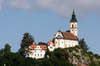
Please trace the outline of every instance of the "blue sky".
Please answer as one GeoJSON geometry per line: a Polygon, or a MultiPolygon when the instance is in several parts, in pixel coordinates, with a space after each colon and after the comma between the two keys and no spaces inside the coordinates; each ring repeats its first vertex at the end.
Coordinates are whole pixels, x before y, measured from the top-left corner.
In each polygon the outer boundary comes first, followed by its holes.
{"type": "MultiPolygon", "coordinates": [[[[20,0],[14,0],[10,0],[10,5],[8,5],[9,3],[9,1],[4,1],[0,0],[1,1],[0,10],[1,10],[0,13],[0,48],[3,48],[6,43],[9,43],[12,47],[12,51],[17,52],[20,47],[20,43],[22,39],[24,33],[27,32],[31,33],[31,34],[35,39],[36,42],[38,42],[42,41],[47,42],[52,39],[55,33],[59,30],[65,31],[69,29],[69,22],[71,17],[72,11],[74,8],[73,6],[73,9],[70,5],[70,9],[65,9],[69,7],[67,5],[63,5],[64,7],[61,11],[61,9],[58,5],[59,0],[57,1],[57,5],[54,5],[54,7],[46,4],[49,2],[43,2],[41,8],[39,5],[41,5],[41,3],[39,3],[38,7],[36,5],[32,5],[32,4],[27,2],[31,1],[33,0],[23,0],[21,1],[25,4],[21,5],[20,2],[21,4],[20,0]],[[23,5],[27,5],[28,6],[27,8],[23,5]],[[44,7],[47,5],[49,7],[44,7]],[[17,1],[17,3],[15,2],[17,1]],[[66,15],[66,19],[65,17],[66,15]],[[13,3],[15,4],[12,4],[13,3]],[[18,4],[20,5],[17,5],[18,4]]],[[[79,38],[85,38],[86,42],[92,52],[100,54],[100,49],[99,45],[100,37],[99,39],[100,29],[99,31],[100,25],[100,13],[98,9],[95,9],[100,7],[96,7],[90,8],[90,10],[84,7],[83,11],[81,8],[82,7],[79,7],[75,8],[75,9],[78,21],[78,30],[79,38]]],[[[65,4],[63,1],[60,5],[61,7],[61,4],[65,4]]],[[[42,0],[44,1],[46,0],[42,0]]],[[[66,0],[62,0],[64,1],[66,0]]],[[[50,3],[52,3],[51,1],[50,3]]]]}

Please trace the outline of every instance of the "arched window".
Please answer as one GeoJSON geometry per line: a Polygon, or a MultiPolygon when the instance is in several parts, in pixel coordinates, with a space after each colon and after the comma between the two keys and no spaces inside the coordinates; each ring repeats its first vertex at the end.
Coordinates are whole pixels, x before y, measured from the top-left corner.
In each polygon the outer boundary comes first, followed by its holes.
{"type": "Polygon", "coordinates": [[[35,55],[36,57],[36,54],[35,55]]]}
{"type": "Polygon", "coordinates": [[[72,25],[72,29],[74,27],[73,23],[72,25]]]}
{"type": "Polygon", "coordinates": [[[72,33],[74,31],[72,28],[72,33]]]}
{"type": "Polygon", "coordinates": [[[41,55],[42,57],[42,54],[41,55]]]}

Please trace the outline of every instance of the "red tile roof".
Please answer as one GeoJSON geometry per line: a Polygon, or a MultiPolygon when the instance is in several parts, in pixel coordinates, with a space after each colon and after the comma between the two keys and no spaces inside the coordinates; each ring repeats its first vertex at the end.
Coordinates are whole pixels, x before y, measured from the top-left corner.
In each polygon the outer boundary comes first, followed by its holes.
{"type": "Polygon", "coordinates": [[[65,39],[74,40],[78,40],[77,36],[76,36],[73,34],[69,32],[60,32],[63,34],[64,38],[65,39]]]}
{"type": "Polygon", "coordinates": [[[48,43],[48,45],[49,47],[51,42],[52,43],[54,47],[55,45],[53,42],[53,40],[50,40],[48,43]]]}
{"type": "Polygon", "coordinates": [[[30,49],[33,50],[38,46],[41,46],[39,47],[43,49],[41,50],[46,50],[47,48],[47,46],[45,45],[32,45],[31,44],[30,49]]]}

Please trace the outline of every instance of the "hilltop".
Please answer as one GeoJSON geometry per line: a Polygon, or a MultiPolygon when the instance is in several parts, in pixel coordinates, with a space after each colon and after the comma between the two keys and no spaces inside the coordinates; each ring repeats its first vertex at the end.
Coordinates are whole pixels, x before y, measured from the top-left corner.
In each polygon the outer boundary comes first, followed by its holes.
{"type": "Polygon", "coordinates": [[[27,58],[24,57],[18,53],[14,53],[6,50],[10,49],[6,47],[4,48],[5,52],[2,54],[1,52],[0,57],[0,66],[3,66],[5,64],[8,66],[25,66],[23,65],[28,66],[45,66],[43,65],[48,66],[63,66],[61,65],[66,66],[71,66],[76,65],[74,66],[78,65],[81,66],[82,64],[86,66],[100,66],[100,56],[96,54],[94,54],[91,52],[87,52],[80,47],[78,46],[71,48],[66,48],[62,49],[60,48],[56,49],[52,52],[51,52],[47,50],[45,57],[46,58],[41,59],[37,59],[27,58]]]}

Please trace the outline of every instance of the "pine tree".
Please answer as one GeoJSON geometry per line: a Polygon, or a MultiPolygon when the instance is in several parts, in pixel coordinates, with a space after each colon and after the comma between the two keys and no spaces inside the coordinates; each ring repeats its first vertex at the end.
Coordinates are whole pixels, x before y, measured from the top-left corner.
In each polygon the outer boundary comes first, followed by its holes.
{"type": "Polygon", "coordinates": [[[11,47],[7,42],[6,46],[5,44],[4,53],[8,53],[11,52],[11,47]]]}
{"type": "Polygon", "coordinates": [[[88,45],[87,47],[85,40],[84,42],[84,38],[82,39],[80,39],[79,42],[80,47],[87,52],[88,48],[88,45]]]}
{"type": "Polygon", "coordinates": [[[19,49],[19,53],[23,56],[25,56],[26,52],[27,52],[30,45],[33,45],[31,44],[35,41],[34,40],[31,34],[29,33],[24,33],[24,35],[22,39],[20,51],[19,49]]]}

